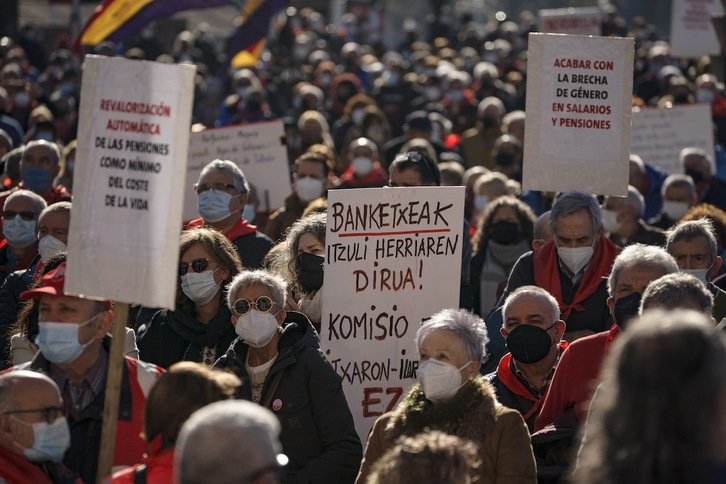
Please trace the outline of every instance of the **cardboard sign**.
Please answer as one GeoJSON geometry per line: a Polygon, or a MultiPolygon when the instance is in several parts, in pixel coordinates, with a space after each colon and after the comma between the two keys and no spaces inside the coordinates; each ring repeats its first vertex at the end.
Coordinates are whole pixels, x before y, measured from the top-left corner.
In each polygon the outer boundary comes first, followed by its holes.
{"type": "Polygon", "coordinates": [[[241,168],[248,182],[255,187],[259,203],[258,212],[271,212],[283,206],[285,198],[292,192],[291,186],[283,119],[272,121],[204,130],[190,135],[187,175],[188,183],[184,190],[184,204],[183,219],[189,220],[198,218],[197,195],[193,188],[203,167],[215,159],[224,159],[232,161],[241,168]]]}
{"type": "Polygon", "coordinates": [[[634,40],[629,38],[590,37],[556,34],[530,33],[529,40],[527,93],[527,141],[524,152],[523,173],[523,188],[527,190],[559,191],[578,190],[590,193],[621,196],[627,195],[634,40]]]}
{"type": "Polygon", "coordinates": [[[84,62],[77,152],[78,163],[74,175],[73,207],[70,225],[66,292],[93,298],[100,298],[155,307],[174,308],[176,287],[182,200],[194,88],[195,67],[94,56],[88,56],[84,62]]]}
{"type": "Polygon", "coordinates": [[[580,35],[590,35],[597,36],[601,35],[601,12],[599,8],[595,7],[584,7],[580,8],[543,9],[539,10],[539,30],[544,33],[558,33],[580,35]]]}
{"type": "Polygon", "coordinates": [[[326,357],[343,379],[344,390],[360,437],[364,442],[376,418],[393,408],[416,381],[418,353],[414,338],[422,322],[441,309],[458,307],[462,250],[464,187],[413,188],[336,190],[329,192],[326,240],[326,257],[324,295],[320,339],[326,357]]]}
{"type": "Polygon", "coordinates": [[[711,18],[715,15],[723,15],[723,9],[719,0],[673,0],[671,18],[671,55],[675,57],[690,58],[698,58],[705,55],[719,55],[721,50],[711,18]]]}
{"type": "Polygon", "coordinates": [[[699,103],[690,105],[681,105],[668,109],[644,109],[633,112],[632,123],[631,152],[640,156],[645,163],[659,167],[669,173],[683,173],[683,167],[679,164],[678,155],[683,148],[692,147],[700,148],[713,155],[714,151],[714,141],[713,124],[711,118],[710,105],[706,103],[699,103]]]}

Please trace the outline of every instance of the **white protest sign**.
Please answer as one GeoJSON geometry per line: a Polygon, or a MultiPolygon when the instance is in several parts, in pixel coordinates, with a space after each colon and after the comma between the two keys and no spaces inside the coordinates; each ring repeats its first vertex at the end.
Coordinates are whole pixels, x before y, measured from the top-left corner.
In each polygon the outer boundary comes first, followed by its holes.
{"type": "Polygon", "coordinates": [[[154,307],[174,308],[176,288],[182,201],[194,88],[195,67],[94,56],[87,56],[84,62],[77,153],[78,162],[74,175],[74,188],[65,289],[68,293],[154,307]]]}
{"type": "Polygon", "coordinates": [[[721,48],[711,20],[712,16],[722,14],[723,10],[720,0],[673,0],[671,16],[671,55],[675,57],[690,58],[699,58],[705,55],[713,55],[720,54],[721,48]]]}
{"type": "Polygon", "coordinates": [[[591,37],[557,34],[531,33],[529,37],[527,95],[527,139],[525,145],[523,167],[523,188],[527,190],[559,191],[578,190],[590,193],[622,196],[627,195],[634,41],[628,38],[591,37]]]}
{"type": "Polygon", "coordinates": [[[714,138],[710,107],[709,103],[698,103],[690,105],[679,105],[669,109],[644,109],[633,112],[632,121],[631,152],[640,156],[644,162],[660,168],[669,173],[683,173],[683,167],[679,164],[678,155],[683,148],[694,147],[703,149],[708,153],[714,154],[714,138]]]}
{"type": "Polygon", "coordinates": [[[344,390],[360,437],[364,441],[376,418],[394,407],[416,380],[418,354],[414,339],[421,322],[443,308],[458,308],[461,269],[464,198],[464,187],[417,187],[413,188],[336,190],[328,192],[325,281],[320,340],[326,357],[343,379],[344,390]]]}
{"type": "Polygon", "coordinates": [[[595,7],[583,7],[579,8],[539,9],[539,30],[544,33],[556,33],[601,36],[601,12],[599,8],[595,7]]]}
{"type": "Polygon", "coordinates": [[[215,159],[224,159],[232,161],[241,168],[248,182],[255,187],[259,203],[258,211],[273,211],[283,206],[285,198],[291,194],[290,173],[286,146],[284,140],[285,135],[283,119],[272,121],[210,129],[190,134],[189,159],[187,169],[187,185],[184,190],[184,207],[183,216],[184,220],[191,220],[199,217],[197,206],[197,195],[193,188],[203,167],[215,159]]]}

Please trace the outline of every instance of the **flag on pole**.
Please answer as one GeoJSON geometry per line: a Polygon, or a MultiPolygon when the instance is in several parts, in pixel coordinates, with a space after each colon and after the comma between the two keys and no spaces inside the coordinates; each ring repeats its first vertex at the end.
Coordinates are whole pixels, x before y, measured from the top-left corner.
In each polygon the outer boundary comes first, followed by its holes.
{"type": "Polygon", "coordinates": [[[238,68],[251,66],[257,63],[265,45],[265,39],[267,35],[272,17],[289,3],[289,0],[249,0],[245,5],[242,15],[243,20],[229,39],[228,50],[231,65],[238,68]]]}

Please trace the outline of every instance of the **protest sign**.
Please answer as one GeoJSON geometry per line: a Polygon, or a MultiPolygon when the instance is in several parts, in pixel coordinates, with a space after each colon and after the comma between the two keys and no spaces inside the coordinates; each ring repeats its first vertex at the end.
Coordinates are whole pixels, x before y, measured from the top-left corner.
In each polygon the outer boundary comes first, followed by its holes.
{"type": "Polygon", "coordinates": [[[720,0],[673,0],[671,15],[671,53],[672,57],[693,58],[699,58],[705,55],[716,55],[721,53],[721,48],[711,18],[715,15],[723,15],[723,9],[720,0]]]}
{"type": "Polygon", "coordinates": [[[531,33],[529,37],[527,95],[527,141],[525,145],[523,167],[523,188],[528,190],[565,191],[575,189],[590,193],[623,196],[627,194],[634,45],[633,39],[531,33]]]}
{"type": "Polygon", "coordinates": [[[679,164],[678,155],[682,149],[688,147],[700,148],[713,155],[714,151],[714,137],[709,103],[698,103],[690,105],[679,105],[669,109],[643,109],[633,112],[631,142],[631,152],[640,156],[644,162],[660,168],[669,173],[683,173],[683,167],[679,164]]]}
{"type": "Polygon", "coordinates": [[[83,160],[75,168],[73,208],[70,226],[66,293],[155,307],[174,308],[176,290],[182,199],[194,87],[195,67],[186,65],[173,65],[88,55],[84,63],[76,160],[83,160]]]}
{"type": "Polygon", "coordinates": [[[539,9],[539,30],[544,33],[557,33],[581,35],[590,35],[597,36],[601,35],[601,12],[599,8],[595,7],[583,7],[579,8],[539,9]]]}
{"type": "Polygon", "coordinates": [[[198,218],[197,195],[192,185],[197,181],[202,168],[214,159],[224,159],[232,161],[241,168],[248,182],[254,186],[259,203],[258,212],[269,212],[284,206],[284,200],[291,192],[290,176],[283,120],[279,119],[273,121],[231,126],[201,131],[190,135],[189,150],[189,159],[187,169],[187,185],[184,190],[184,203],[183,220],[190,220],[198,218]]]}
{"type": "Polygon", "coordinates": [[[418,354],[414,338],[421,323],[439,310],[458,307],[462,253],[464,187],[418,187],[414,188],[337,190],[329,192],[328,207],[324,296],[320,340],[327,359],[343,379],[344,390],[360,437],[364,441],[376,418],[395,406],[416,380],[418,354]]]}

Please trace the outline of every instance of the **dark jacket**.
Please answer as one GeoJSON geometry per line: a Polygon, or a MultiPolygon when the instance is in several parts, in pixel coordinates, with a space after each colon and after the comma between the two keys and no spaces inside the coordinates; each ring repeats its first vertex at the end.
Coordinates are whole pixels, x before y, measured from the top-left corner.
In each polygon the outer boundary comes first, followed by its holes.
{"type": "Polygon", "coordinates": [[[285,231],[297,221],[301,217],[308,204],[300,200],[294,191],[285,200],[285,206],[274,212],[270,217],[265,228],[266,235],[275,243],[281,241],[284,237],[285,231]]]}
{"type": "Polygon", "coordinates": [[[262,268],[263,259],[274,245],[273,241],[266,235],[258,231],[253,233],[241,236],[231,241],[236,248],[245,269],[257,269],[262,268]]]}
{"type": "Polygon", "coordinates": [[[148,324],[140,328],[137,340],[140,359],[167,368],[173,364],[182,361],[202,362],[202,347],[216,347],[216,357],[223,355],[227,350],[236,337],[235,329],[231,322],[231,313],[226,304],[222,303],[213,319],[206,324],[197,320],[195,316],[186,312],[178,304],[175,312],[163,309],[156,312],[148,324]]]}
{"type": "MultiPolygon", "coordinates": [[[[284,452],[290,460],[286,469],[285,484],[296,483],[352,483],[356,476],[362,455],[362,447],[354,426],[354,422],[343,392],[341,379],[325,359],[319,348],[317,338],[307,317],[300,313],[288,311],[278,346],[278,357],[271,368],[263,386],[262,401],[266,399],[276,373],[283,372],[270,401],[271,409],[282,423],[280,439],[284,452]]],[[[245,363],[249,346],[238,338],[223,357],[216,362],[214,367],[234,371],[243,381],[239,396],[244,399],[251,400],[251,387],[246,372],[245,363]]]]}
{"type": "Polygon", "coordinates": [[[0,370],[12,366],[10,361],[10,342],[12,335],[12,329],[15,325],[22,301],[20,301],[19,295],[30,287],[40,259],[38,255],[29,268],[13,272],[8,275],[0,290],[0,370]]]}
{"type": "Polygon", "coordinates": [[[624,247],[628,245],[638,243],[657,246],[664,246],[666,241],[665,233],[660,228],[654,227],[646,223],[642,219],[638,219],[638,229],[633,237],[625,241],[618,237],[611,234],[610,240],[620,247],[624,247]]]}
{"type": "Polygon", "coordinates": [[[661,211],[656,216],[652,218],[647,222],[650,226],[658,228],[662,230],[668,230],[674,226],[678,221],[671,220],[665,212],[661,211]]]}

